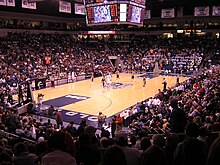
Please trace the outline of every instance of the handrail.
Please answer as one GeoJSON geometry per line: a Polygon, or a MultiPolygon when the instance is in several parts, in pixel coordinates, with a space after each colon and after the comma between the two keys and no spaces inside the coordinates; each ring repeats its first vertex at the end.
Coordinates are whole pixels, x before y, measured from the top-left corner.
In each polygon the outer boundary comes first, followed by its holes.
{"type": "Polygon", "coordinates": [[[3,130],[0,130],[0,133],[5,135],[3,136],[9,139],[16,138],[21,138],[22,140],[27,141],[31,143],[36,143],[36,141],[23,137],[12,133],[7,132],[3,130]]]}

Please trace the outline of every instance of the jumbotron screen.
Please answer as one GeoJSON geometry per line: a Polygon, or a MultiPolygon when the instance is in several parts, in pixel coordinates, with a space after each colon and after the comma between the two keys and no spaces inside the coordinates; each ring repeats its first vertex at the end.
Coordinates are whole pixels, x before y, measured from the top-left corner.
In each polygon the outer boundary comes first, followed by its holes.
{"type": "Polygon", "coordinates": [[[86,11],[86,21],[88,26],[100,25],[113,24],[127,24],[132,25],[143,26],[144,15],[145,7],[145,0],[129,0],[131,1],[123,0],[87,0],[85,1],[86,11]]]}
{"type": "Polygon", "coordinates": [[[87,22],[88,26],[90,23],[91,25],[111,23],[113,22],[117,22],[118,20],[118,15],[117,4],[110,4],[112,5],[107,5],[91,6],[86,8],[87,10],[87,22]]]}
{"type": "Polygon", "coordinates": [[[140,7],[133,5],[129,5],[128,8],[127,18],[127,22],[130,22],[134,24],[143,24],[144,14],[144,9],[140,7]]]}
{"type": "Polygon", "coordinates": [[[106,3],[110,2],[117,3],[121,3],[128,2],[126,3],[133,2],[137,4],[144,5],[145,7],[146,0],[85,0],[85,4],[89,4],[100,3],[106,3]]]}

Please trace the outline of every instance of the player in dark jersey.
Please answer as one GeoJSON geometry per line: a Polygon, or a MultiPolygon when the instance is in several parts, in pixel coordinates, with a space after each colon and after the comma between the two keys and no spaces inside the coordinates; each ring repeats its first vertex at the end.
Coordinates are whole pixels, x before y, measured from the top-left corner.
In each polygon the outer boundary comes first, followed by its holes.
{"type": "Polygon", "coordinates": [[[131,81],[131,83],[134,79],[134,76],[135,72],[133,71],[132,70],[131,81]]]}
{"type": "Polygon", "coordinates": [[[120,77],[118,69],[116,72],[116,80],[120,80],[120,77]]]}
{"type": "Polygon", "coordinates": [[[143,89],[146,85],[146,77],[144,77],[143,80],[143,89]]]}
{"type": "Polygon", "coordinates": [[[105,87],[105,83],[106,79],[105,81],[105,76],[103,76],[101,82],[102,80],[102,84],[103,88],[105,87]]]}

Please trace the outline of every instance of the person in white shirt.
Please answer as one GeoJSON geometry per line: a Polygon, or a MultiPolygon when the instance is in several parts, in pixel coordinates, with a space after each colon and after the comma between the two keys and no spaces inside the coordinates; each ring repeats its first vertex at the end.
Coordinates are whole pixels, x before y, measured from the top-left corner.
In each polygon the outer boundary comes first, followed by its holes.
{"type": "Polygon", "coordinates": [[[69,84],[72,80],[72,76],[70,72],[68,74],[68,80],[67,80],[69,84]]]}
{"type": "Polygon", "coordinates": [[[75,82],[76,80],[75,72],[73,70],[72,75],[72,82],[75,82]]]}

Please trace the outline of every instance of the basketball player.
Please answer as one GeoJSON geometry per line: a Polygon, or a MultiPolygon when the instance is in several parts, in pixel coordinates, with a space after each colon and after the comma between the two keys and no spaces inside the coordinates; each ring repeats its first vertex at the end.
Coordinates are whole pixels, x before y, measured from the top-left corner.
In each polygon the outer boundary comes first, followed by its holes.
{"type": "Polygon", "coordinates": [[[106,82],[105,77],[104,74],[101,80],[102,82],[102,86],[104,89],[105,85],[105,80],[106,82]]]}
{"type": "Polygon", "coordinates": [[[111,77],[110,72],[106,77],[105,80],[107,89],[108,88],[109,88],[111,84],[111,77]]]}
{"type": "Polygon", "coordinates": [[[120,78],[119,71],[117,69],[116,74],[116,80],[118,80],[119,82],[120,78]]]}
{"type": "Polygon", "coordinates": [[[132,70],[131,83],[134,79],[134,76],[135,72],[133,71],[132,70]]]}
{"type": "Polygon", "coordinates": [[[109,72],[109,82],[111,85],[112,79],[112,72],[109,72]]]}
{"type": "Polygon", "coordinates": [[[178,74],[176,81],[177,84],[179,84],[179,76],[178,74]]]}
{"type": "Polygon", "coordinates": [[[146,77],[144,77],[143,80],[143,89],[146,85],[146,77]]]}
{"type": "Polygon", "coordinates": [[[93,84],[94,78],[94,72],[92,72],[91,79],[91,84],[93,84]]]}

